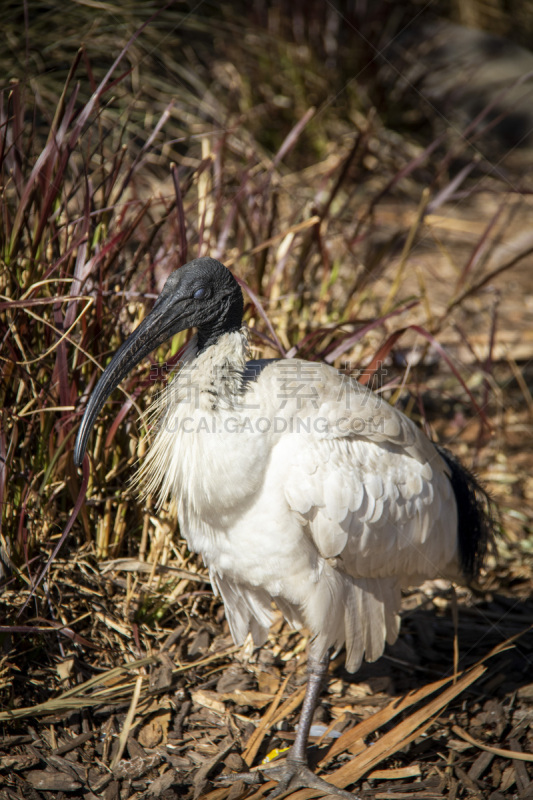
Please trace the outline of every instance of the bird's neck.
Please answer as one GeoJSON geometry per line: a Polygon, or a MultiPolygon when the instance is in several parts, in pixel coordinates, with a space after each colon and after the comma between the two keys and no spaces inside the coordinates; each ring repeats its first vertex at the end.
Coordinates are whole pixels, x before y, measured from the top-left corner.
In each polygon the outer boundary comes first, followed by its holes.
{"type": "Polygon", "coordinates": [[[248,340],[248,329],[242,326],[239,330],[221,334],[210,346],[200,349],[197,336],[193,337],[182,361],[182,367],[176,379],[180,400],[210,410],[221,408],[231,408],[238,403],[243,391],[243,372],[249,355],[248,340]]]}

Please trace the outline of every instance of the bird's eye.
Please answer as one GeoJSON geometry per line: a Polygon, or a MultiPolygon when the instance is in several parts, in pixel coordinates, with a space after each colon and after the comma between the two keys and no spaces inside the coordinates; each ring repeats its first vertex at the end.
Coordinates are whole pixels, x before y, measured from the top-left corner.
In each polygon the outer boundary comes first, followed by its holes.
{"type": "Polygon", "coordinates": [[[205,296],[206,292],[206,290],[203,286],[195,291],[193,295],[194,299],[201,299],[205,296]]]}

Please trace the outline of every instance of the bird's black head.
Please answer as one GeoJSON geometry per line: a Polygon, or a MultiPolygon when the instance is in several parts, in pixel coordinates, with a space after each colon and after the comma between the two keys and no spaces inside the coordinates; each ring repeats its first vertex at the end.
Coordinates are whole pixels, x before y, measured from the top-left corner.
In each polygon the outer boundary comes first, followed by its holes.
{"type": "Polygon", "coordinates": [[[196,259],[173,272],[169,277],[147,320],[154,315],[158,320],[158,336],[162,342],[179,331],[194,327],[198,328],[199,350],[203,350],[215,342],[221,334],[239,329],[242,323],[243,305],[242,293],[232,273],[220,262],[211,258],[206,257],[196,259]]]}
{"type": "Polygon", "coordinates": [[[229,270],[221,263],[214,259],[205,257],[193,260],[172,273],[167,280],[159,297],[148,315],[116,352],[102,375],[89,400],[78,432],[74,453],[74,461],[79,467],[82,463],[90,431],[98,414],[106,399],[133,367],[154,349],[180,331],[194,327],[198,329],[199,352],[214,344],[222,334],[238,330],[242,324],[243,298],[239,285],[229,270]]]}

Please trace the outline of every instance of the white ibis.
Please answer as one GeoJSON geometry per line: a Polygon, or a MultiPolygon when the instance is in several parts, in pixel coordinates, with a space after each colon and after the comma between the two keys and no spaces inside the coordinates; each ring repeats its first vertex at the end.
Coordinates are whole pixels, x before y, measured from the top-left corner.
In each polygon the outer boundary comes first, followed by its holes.
{"type": "Polygon", "coordinates": [[[401,587],[438,576],[472,576],[482,560],[491,532],[491,520],[476,480],[450,454],[433,444],[408,418],[371,391],[327,365],[296,359],[248,361],[248,335],[242,324],[243,298],[238,284],[226,266],[211,258],[199,258],[171,273],[151,312],[116,352],[89,399],[78,433],[73,460],[81,466],[91,428],[106,398],[134,366],[160,344],[181,330],[197,328],[183,359],[182,367],[157,400],[158,424],[138,479],[148,492],[159,491],[160,503],[169,497],[176,502],[179,525],[190,549],[202,555],[215,591],[221,595],[234,642],[242,644],[250,631],[257,646],[266,641],[275,603],[290,624],[311,631],[307,688],[295,741],[282,765],[264,771],[279,780],[277,792],[306,786],[344,797],[354,797],[315,776],[307,765],[306,748],[312,718],[331,653],[346,645],[346,669],[355,672],[364,658],[375,661],[398,634],[401,587]]]}

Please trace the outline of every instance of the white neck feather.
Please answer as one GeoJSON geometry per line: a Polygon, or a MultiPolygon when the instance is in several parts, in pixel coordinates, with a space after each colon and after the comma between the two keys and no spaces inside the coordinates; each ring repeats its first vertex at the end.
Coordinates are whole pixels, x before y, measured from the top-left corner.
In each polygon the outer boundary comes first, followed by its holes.
{"type": "Polygon", "coordinates": [[[171,493],[175,498],[179,491],[179,477],[182,473],[180,460],[185,453],[180,446],[182,420],[200,414],[209,417],[238,407],[245,389],[243,382],[243,372],[249,353],[247,328],[243,327],[239,331],[223,334],[215,344],[198,354],[197,336],[193,337],[185,351],[174,377],[156,398],[149,410],[149,418],[156,424],[155,436],[147,450],[146,458],[134,478],[134,483],[140,483],[143,488],[143,495],[159,491],[160,503],[171,493]]]}

